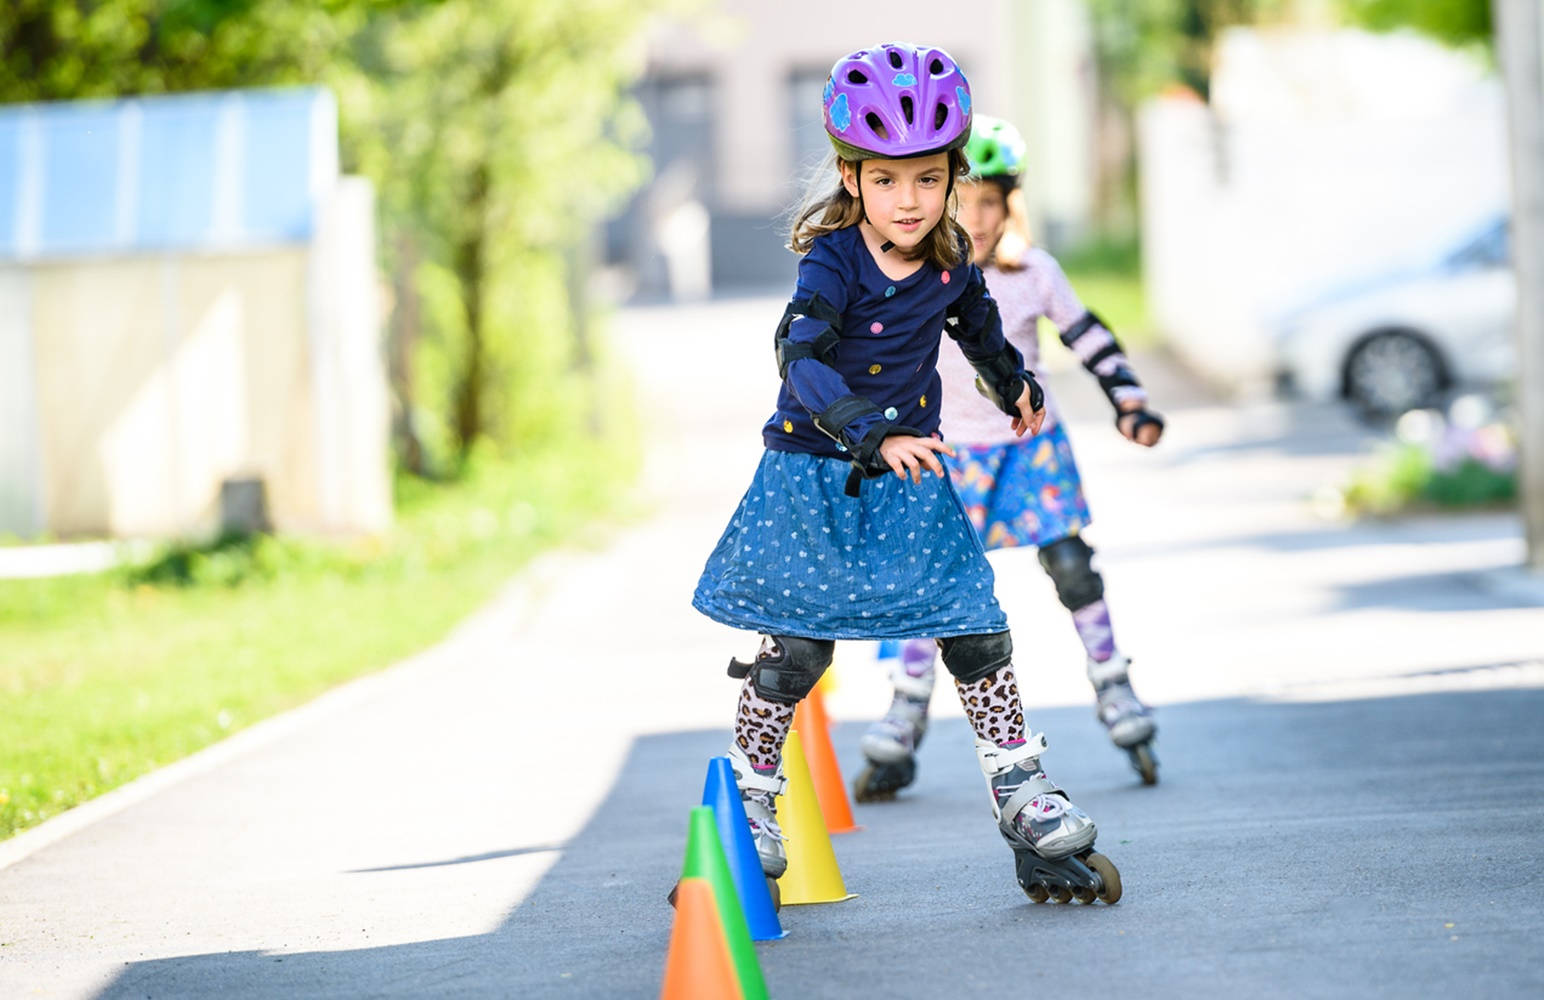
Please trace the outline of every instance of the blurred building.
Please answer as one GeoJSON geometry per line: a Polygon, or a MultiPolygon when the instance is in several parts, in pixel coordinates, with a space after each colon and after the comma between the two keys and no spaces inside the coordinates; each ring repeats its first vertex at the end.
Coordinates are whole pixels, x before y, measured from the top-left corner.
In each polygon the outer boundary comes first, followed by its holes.
{"type": "Polygon", "coordinates": [[[353,532],[380,530],[390,522],[387,396],[379,347],[372,190],[364,180],[339,177],[336,105],[324,90],[298,89],[0,107],[0,535],[190,536],[219,528],[222,483],[262,481],[270,522],[281,531],[353,532]]]}
{"type": "Polygon", "coordinates": [[[786,283],[794,273],[795,258],[785,250],[788,211],[805,190],[805,181],[830,149],[821,121],[821,92],[832,64],[844,53],[893,39],[940,45],[960,62],[972,84],[976,110],[1015,121],[1030,142],[1026,189],[1038,236],[1052,245],[1080,234],[1088,225],[1093,195],[1096,93],[1089,16],[1082,0],[986,0],[961,9],[961,17],[940,18],[938,5],[915,0],[891,0],[876,19],[874,6],[798,0],[772,4],[743,0],[718,0],[693,23],[661,23],[648,40],[647,71],[637,93],[651,124],[652,181],[607,229],[606,262],[626,272],[641,297],[691,298],[731,288],[786,283]]]}
{"type": "Polygon", "coordinates": [[[1414,35],[1375,35],[1357,31],[1264,31],[1233,28],[1219,43],[1210,105],[1179,93],[1146,104],[1140,118],[1142,236],[1144,276],[1150,313],[1173,347],[1196,367],[1226,383],[1264,382],[1270,373],[1272,318],[1301,307],[1329,288],[1422,262],[1509,204],[1504,96],[1499,80],[1475,59],[1414,35]]]}

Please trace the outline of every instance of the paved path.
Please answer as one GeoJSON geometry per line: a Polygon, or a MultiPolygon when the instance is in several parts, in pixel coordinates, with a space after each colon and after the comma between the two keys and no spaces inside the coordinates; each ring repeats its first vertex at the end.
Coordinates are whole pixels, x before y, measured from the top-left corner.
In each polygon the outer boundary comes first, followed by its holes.
{"type": "MultiPolygon", "coordinates": [[[[1508,572],[1523,554],[1516,518],[1493,515],[1345,527],[1315,518],[1304,498],[1345,474],[1364,439],[1333,411],[1223,406],[1161,367],[1147,366],[1159,403],[1174,419],[1163,447],[1143,453],[1114,437],[1095,391],[1079,373],[1057,373],[1098,520],[1094,530],[1122,643],[1137,659],[1140,690],[1161,705],[1163,785],[1142,790],[1092,721],[1076,638],[1029,552],[993,556],[1030,693],[1032,725],[1051,734],[1050,770],[1101,823],[1100,847],[1121,865],[1127,896],[1118,907],[1035,907],[1025,903],[991,824],[964,720],[941,688],[917,786],[901,803],[858,809],[866,830],[835,842],[854,901],[785,911],[790,938],[758,949],[775,997],[999,996],[1056,990],[1089,995],[1430,996],[1539,994],[1539,827],[1544,818],[1544,612],[1536,583],[1508,572]]],[[[773,392],[766,341],[779,304],[745,299],[686,311],[636,310],[621,316],[622,347],[652,400],[668,363],[698,358],[695,387],[660,415],[639,516],[600,548],[546,558],[443,645],[0,847],[0,997],[391,996],[656,996],[670,923],[661,899],[680,862],[686,811],[698,795],[706,757],[722,749],[735,689],[719,665],[754,642],[702,619],[686,603],[694,578],[757,458],[756,430],[773,392]]],[[[886,688],[863,643],[839,651],[836,742],[850,773],[863,720],[883,708],[886,688]]]]}

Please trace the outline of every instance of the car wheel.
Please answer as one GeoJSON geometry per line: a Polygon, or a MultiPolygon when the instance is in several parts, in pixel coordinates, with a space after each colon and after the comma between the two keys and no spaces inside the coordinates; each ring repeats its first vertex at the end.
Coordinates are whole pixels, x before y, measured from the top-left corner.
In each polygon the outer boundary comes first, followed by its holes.
{"type": "Polygon", "coordinates": [[[1374,334],[1361,342],[1348,357],[1345,369],[1345,395],[1366,414],[1377,416],[1390,416],[1437,403],[1446,382],[1445,367],[1436,350],[1427,340],[1411,332],[1392,330],[1374,334]]]}

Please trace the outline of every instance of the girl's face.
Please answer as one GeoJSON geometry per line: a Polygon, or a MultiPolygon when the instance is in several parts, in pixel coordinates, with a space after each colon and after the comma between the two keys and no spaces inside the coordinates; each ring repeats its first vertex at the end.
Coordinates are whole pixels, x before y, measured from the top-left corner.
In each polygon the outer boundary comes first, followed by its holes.
{"type": "Polygon", "coordinates": [[[959,183],[959,206],[958,221],[971,237],[974,263],[978,266],[985,266],[1004,233],[1008,216],[1007,207],[1001,189],[992,182],[959,183]]]}
{"type": "Polygon", "coordinates": [[[881,238],[904,250],[914,249],[941,220],[945,211],[948,186],[948,153],[939,153],[928,156],[904,159],[873,159],[862,161],[860,170],[853,164],[840,160],[843,183],[850,195],[860,197],[859,182],[861,178],[861,198],[869,223],[881,238]]]}

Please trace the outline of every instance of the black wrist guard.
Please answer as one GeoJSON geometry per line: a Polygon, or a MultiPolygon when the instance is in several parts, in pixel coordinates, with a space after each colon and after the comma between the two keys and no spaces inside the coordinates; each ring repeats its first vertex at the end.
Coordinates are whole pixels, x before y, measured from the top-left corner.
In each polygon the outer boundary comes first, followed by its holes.
{"type": "Polygon", "coordinates": [[[880,447],[887,437],[899,434],[926,437],[920,430],[885,420],[876,423],[860,438],[855,438],[848,428],[852,421],[861,417],[882,412],[873,402],[856,395],[850,395],[837,400],[826,409],[812,416],[816,427],[843,447],[851,457],[853,470],[846,483],[845,492],[850,496],[857,497],[859,480],[878,477],[892,471],[880,454],[880,447]]]}
{"type": "Polygon", "coordinates": [[[976,381],[977,390],[1009,417],[1018,417],[1017,400],[1027,386],[1029,392],[1029,400],[1032,412],[1044,406],[1044,392],[1031,372],[1025,369],[1015,369],[1004,355],[995,367],[977,366],[978,375],[976,381]]]}
{"type": "Polygon", "coordinates": [[[1142,429],[1147,426],[1155,425],[1161,434],[1165,427],[1165,422],[1161,415],[1145,408],[1126,411],[1117,411],[1115,422],[1117,429],[1120,430],[1122,421],[1129,416],[1135,418],[1131,432],[1133,438],[1137,437],[1142,429]]]}

